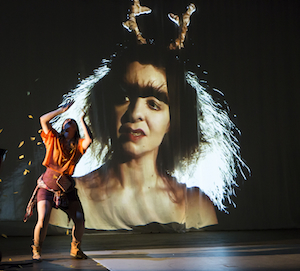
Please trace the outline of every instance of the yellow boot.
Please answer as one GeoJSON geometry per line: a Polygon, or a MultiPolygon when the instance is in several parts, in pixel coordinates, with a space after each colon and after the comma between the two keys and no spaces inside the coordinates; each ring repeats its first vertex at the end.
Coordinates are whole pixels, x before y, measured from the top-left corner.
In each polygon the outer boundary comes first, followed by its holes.
{"type": "Polygon", "coordinates": [[[84,254],[80,248],[81,242],[76,241],[72,241],[71,244],[71,248],[70,255],[75,258],[78,259],[87,259],[88,257],[84,254]]]}
{"type": "Polygon", "coordinates": [[[32,259],[37,261],[41,261],[42,260],[41,257],[41,247],[37,245],[33,245],[31,246],[32,248],[32,255],[33,253],[32,259]]]}

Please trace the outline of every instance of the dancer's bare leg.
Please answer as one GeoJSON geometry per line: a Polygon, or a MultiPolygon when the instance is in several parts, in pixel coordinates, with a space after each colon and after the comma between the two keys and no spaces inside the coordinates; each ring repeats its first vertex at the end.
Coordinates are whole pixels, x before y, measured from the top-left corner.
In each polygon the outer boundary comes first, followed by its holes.
{"type": "Polygon", "coordinates": [[[52,207],[52,203],[46,200],[42,200],[37,203],[38,220],[34,230],[34,245],[39,246],[41,247],[46,236],[52,207]]]}

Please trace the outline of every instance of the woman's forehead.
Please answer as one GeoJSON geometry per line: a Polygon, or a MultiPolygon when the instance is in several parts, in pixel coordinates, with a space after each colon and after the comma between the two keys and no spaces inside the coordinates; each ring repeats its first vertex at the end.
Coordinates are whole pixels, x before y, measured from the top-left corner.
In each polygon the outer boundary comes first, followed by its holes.
{"type": "Polygon", "coordinates": [[[154,88],[158,89],[158,87],[161,92],[168,92],[167,85],[166,75],[163,69],[158,68],[150,64],[140,64],[139,62],[135,61],[128,65],[125,73],[124,80],[126,84],[138,85],[142,88],[146,87],[150,85],[154,88]]]}
{"type": "Polygon", "coordinates": [[[70,119],[66,119],[63,124],[65,125],[67,123],[71,123],[75,124],[75,121],[74,120],[69,118],[70,119]]]}

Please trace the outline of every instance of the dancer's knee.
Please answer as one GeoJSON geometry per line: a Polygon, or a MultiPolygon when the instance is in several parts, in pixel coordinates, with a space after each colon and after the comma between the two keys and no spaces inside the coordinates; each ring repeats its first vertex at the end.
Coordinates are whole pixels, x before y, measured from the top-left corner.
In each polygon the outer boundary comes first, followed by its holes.
{"type": "Polygon", "coordinates": [[[75,224],[84,224],[85,220],[84,215],[84,213],[79,211],[76,211],[75,214],[74,220],[73,218],[75,224]]]}
{"type": "Polygon", "coordinates": [[[48,219],[45,219],[45,217],[43,218],[38,219],[37,224],[38,227],[42,229],[47,227],[49,223],[48,219]]]}

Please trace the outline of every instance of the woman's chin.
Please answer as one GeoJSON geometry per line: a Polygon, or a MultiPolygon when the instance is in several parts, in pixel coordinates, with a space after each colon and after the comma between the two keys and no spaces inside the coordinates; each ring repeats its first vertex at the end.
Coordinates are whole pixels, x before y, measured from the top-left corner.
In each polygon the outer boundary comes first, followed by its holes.
{"type": "Polygon", "coordinates": [[[158,151],[158,147],[152,148],[144,148],[146,147],[142,144],[137,144],[129,141],[122,144],[121,145],[117,156],[124,158],[121,160],[127,160],[138,159],[146,157],[156,157],[158,151]]]}
{"type": "Polygon", "coordinates": [[[123,153],[123,157],[127,160],[137,159],[143,156],[143,153],[140,153],[136,151],[130,150],[124,150],[123,153]]]}
{"type": "Polygon", "coordinates": [[[132,144],[127,144],[123,145],[120,152],[122,158],[123,156],[125,160],[137,159],[142,157],[147,154],[146,153],[145,150],[143,150],[137,146],[132,146],[132,144]]]}

